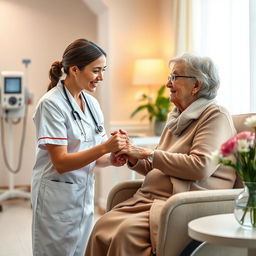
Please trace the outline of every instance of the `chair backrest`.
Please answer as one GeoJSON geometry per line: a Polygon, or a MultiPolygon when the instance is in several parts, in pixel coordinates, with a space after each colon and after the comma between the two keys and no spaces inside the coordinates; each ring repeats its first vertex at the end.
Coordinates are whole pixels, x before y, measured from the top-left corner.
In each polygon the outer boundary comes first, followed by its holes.
{"type": "Polygon", "coordinates": [[[248,127],[244,124],[245,119],[248,117],[253,116],[251,115],[256,115],[255,113],[249,113],[247,114],[242,114],[236,115],[232,115],[232,117],[236,131],[237,131],[237,133],[244,131],[254,131],[254,130],[248,127]]]}
{"type": "MultiPolygon", "coordinates": [[[[246,118],[250,116],[255,115],[255,113],[248,113],[246,114],[232,115],[233,122],[237,133],[244,131],[254,131],[254,130],[248,127],[244,124],[246,118]]],[[[243,186],[242,180],[241,180],[239,176],[238,175],[235,183],[234,188],[242,188],[243,186]]]]}

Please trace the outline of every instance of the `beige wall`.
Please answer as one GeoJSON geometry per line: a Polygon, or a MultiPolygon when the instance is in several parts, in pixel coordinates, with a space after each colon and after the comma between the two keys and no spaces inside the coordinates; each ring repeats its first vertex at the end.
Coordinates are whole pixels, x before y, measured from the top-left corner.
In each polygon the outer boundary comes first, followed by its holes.
{"type": "MultiPolygon", "coordinates": [[[[0,71],[7,70],[23,70],[24,66],[21,62],[23,58],[28,58],[32,60],[28,70],[29,76],[29,89],[34,95],[34,103],[29,109],[27,124],[27,129],[22,168],[21,172],[15,176],[15,184],[30,184],[31,173],[35,157],[35,132],[32,120],[32,113],[39,98],[45,93],[48,82],[48,71],[52,62],[60,59],[65,48],[70,42],[77,38],[87,37],[88,39],[97,40],[97,18],[86,6],[81,0],[43,0],[39,1],[31,0],[0,0],[0,30],[1,34],[0,39],[0,71]]],[[[2,152],[2,147],[0,150],[0,186],[8,185],[7,172],[3,163],[2,152]]],[[[13,137],[15,149],[20,145],[20,140],[19,131],[16,131],[13,137]]],[[[16,130],[21,130],[21,124],[13,128],[16,130]]],[[[17,159],[17,150],[14,154],[14,158],[17,159]]]]}
{"type": "MultiPolygon", "coordinates": [[[[143,86],[140,88],[137,86],[132,85],[133,65],[136,58],[164,58],[162,44],[163,39],[162,36],[163,32],[162,25],[162,1],[156,0],[132,0],[128,1],[124,0],[108,0],[109,11],[110,29],[109,34],[110,42],[111,64],[110,68],[111,84],[111,122],[113,126],[124,125],[138,125],[142,124],[139,122],[141,115],[130,120],[130,115],[138,103],[135,99],[135,95],[138,90],[146,90],[149,88],[143,86]]],[[[153,93],[157,88],[152,88],[153,93]]],[[[148,123],[145,119],[144,123],[148,123]]]]}
{"type": "Polygon", "coordinates": [[[133,63],[136,58],[152,58],[161,56],[160,33],[160,16],[159,1],[153,0],[133,0],[127,1],[123,0],[117,1],[109,0],[110,34],[110,50],[112,62],[110,69],[112,70],[111,75],[112,92],[111,97],[111,122],[118,122],[123,121],[130,122],[129,117],[134,105],[134,92],[138,89],[132,85],[132,75],[133,63]]]}

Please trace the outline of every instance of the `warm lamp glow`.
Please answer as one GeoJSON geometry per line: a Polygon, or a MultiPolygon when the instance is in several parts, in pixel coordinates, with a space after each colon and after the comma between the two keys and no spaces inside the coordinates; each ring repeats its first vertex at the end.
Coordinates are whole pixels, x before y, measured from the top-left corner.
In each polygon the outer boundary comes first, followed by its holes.
{"type": "Polygon", "coordinates": [[[133,78],[133,84],[136,85],[161,85],[165,83],[166,82],[164,61],[161,59],[139,59],[135,61],[135,62],[133,78]]]}

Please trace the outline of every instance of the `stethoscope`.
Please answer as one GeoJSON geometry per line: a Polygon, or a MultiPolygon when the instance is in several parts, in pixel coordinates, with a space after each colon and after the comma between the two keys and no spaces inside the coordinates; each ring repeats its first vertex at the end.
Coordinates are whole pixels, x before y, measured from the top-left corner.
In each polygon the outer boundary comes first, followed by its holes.
{"type": "MultiPolygon", "coordinates": [[[[82,121],[80,114],[76,111],[72,105],[72,104],[68,96],[66,89],[64,85],[64,81],[62,79],[61,83],[62,83],[64,93],[69,105],[71,109],[71,113],[80,130],[82,135],[85,137],[86,134],[83,126],[82,121]],[[79,124],[78,122],[79,119],[79,124]],[[78,121],[77,119],[78,117],[78,121]]],[[[81,93],[83,98],[89,111],[92,118],[95,124],[95,132],[98,134],[103,132],[103,126],[99,125],[94,116],[91,110],[88,101],[82,91],[81,93]]]]}

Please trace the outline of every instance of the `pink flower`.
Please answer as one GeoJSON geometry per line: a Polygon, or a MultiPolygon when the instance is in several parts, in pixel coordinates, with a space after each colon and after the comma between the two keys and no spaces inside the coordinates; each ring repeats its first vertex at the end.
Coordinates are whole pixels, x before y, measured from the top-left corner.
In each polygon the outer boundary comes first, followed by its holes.
{"type": "Polygon", "coordinates": [[[234,137],[230,139],[223,144],[222,145],[220,151],[223,156],[227,156],[235,152],[237,148],[237,139],[238,138],[234,137]]]}
{"type": "Polygon", "coordinates": [[[243,132],[241,132],[236,135],[236,139],[239,140],[246,140],[248,142],[252,142],[254,140],[254,136],[255,136],[253,132],[245,131],[243,132]]]}
{"type": "MultiPolygon", "coordinates": [[[[241,178],[245,182],[256,182],[256,174],[255,176],[256,170],[256,115],[254,115],[253,118],[247,120],[248,127],[254,128],[255,132],[248,131],[244,131],[239,133],[224,143],[223,143],[219,152],[219,156],[216,155],[214,160],[214,154],[212,159],[225,166],[228,166],[233,168],[241,178]],[[233,158],[228,157],[233,154],[233,158]]],[[[256,223],[255,226],[256,228],[256,223]]]]}

